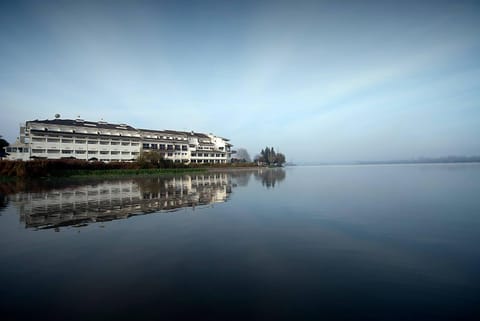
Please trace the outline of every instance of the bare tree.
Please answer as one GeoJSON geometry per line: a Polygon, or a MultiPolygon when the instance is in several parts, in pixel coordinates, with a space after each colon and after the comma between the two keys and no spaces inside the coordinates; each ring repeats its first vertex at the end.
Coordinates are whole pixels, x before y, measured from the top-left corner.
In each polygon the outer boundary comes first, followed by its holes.
{"type": "Polygon", "coordinates": [[[237,151],[235,158],[239,160],[239,161],[250,162],[251,162],[251,160],[250,156],[248,152],[245,148],[238,148],[237,151]]]}

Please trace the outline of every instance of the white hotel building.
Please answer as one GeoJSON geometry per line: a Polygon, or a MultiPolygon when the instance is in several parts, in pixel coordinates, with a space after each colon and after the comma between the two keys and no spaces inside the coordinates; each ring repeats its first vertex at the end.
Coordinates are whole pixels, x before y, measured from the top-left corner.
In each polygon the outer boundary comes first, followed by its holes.
{"type": "Polygon", "coordinates": [[[24,126],[20,126],[20,136],[16,143],[6,148],[8,154],[7,159],[14,160],[51,159],[73,158],[84,160],[95,160],[107,162],[120,161],[133,161],[143,152],[158,151],[164,158],[175,162],[192,163],[226,163],[230,161],[233,151],[228,139],[209,134],[166,130],[137,129],[126,124],[113,124],[101,121],[97,122],[87,121],[80,119],[73,120],[56,118],[52,120],[39,120],[27,121],[24,126]]]}

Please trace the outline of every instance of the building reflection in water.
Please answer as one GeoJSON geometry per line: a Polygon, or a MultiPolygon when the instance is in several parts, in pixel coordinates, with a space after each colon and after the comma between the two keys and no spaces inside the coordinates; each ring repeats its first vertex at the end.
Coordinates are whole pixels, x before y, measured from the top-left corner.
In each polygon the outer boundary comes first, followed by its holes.
{"type": "Polygon", "coordinates": [[[56,183],[26,182],[17,181],[8,185],[0,183],[1,207],[7,206],[9,202],[19,209],[20,221],[24,223],[27,228],[44,229],[54,228],[58,230],[61,226],[84,226],[94,222],[102,222],[128,218],[134,216],[158,212],[173,211],[186,207],[194,209],[199,206],[204,206],[215,203],[227,202],[234,186],[247,186],[253,176],[268,188],[275,186],[276,182],[285,179],[285,174],[283,170],[260,169],[224,172],[217,172],[169,177],[148,177],[87,182],[60,182],[56,183]]]}
{"type": "Polygon", "coordinates": [[[26,227],[40,229],[74,225],[79,226],[90,223],[108,221],[161,211],[171,211],[186,207],[194,207],[221,202],[225,202],[231,192],[231,185],[227,173],[211,173],[213,174],[187,175],[168,178],[160,177],[154,177],[107,181],[93,185],[85,185],[45,191],[28,193],[22,192],[9,196],[10,201],[19,208],[20,220],[25,223],[26,227]]]}

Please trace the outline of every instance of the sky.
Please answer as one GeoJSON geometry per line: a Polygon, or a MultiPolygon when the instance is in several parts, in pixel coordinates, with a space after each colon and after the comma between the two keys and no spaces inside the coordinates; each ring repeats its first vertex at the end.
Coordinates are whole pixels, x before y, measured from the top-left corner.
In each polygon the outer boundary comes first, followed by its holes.
{"type": "Polygon", "coordinates": [[[480,155],[480,1],[119,1],[1,1],[0,9],[0,134],[12,143],[18,135],[19,124],[33,119],[52,119],[56,113],[67,119],[103,120],[113,123],[125,123],[138,128],[188,130],[210,133],[229,138],[236,148],[246,148],[252,157],[267,145],[287,155],[287,162],[320,162],[405,159],[454,155],[480,155]]]}

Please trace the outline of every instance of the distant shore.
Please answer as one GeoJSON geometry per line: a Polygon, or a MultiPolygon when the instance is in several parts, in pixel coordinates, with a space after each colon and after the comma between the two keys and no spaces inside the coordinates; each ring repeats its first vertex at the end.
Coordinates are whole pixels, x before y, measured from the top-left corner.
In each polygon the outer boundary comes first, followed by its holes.
{"type": "Polygon", "coordinates": [[[342,162],[316,162],[302,163],[297,165],[311,166],[314,165],[396,165],[419,164],[459,164],[476,163],[480,163],[480,156],[474,156],[470,157],[457,157],[435,158],[424,158],[409,160],[399,160],[377,161],[364,161],[342,162]]]}

